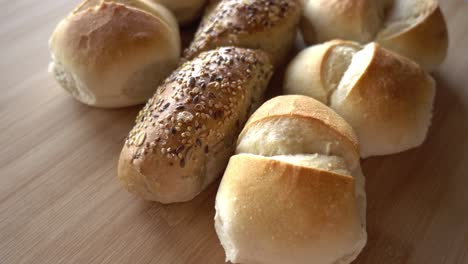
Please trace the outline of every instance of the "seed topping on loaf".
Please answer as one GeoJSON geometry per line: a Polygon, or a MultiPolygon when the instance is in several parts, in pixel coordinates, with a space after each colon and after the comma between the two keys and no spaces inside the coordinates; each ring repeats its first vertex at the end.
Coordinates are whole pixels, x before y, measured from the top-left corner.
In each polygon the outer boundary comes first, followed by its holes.
{"type": "Polygon", "coordinates": [[[185,63],[169,77],[158,89],[156,93],[140,112],[136,119],[136,124],[125,141],[126,147],[136,147],[132,161],[139,159],[148,154],[159,152],[170,160],[172,165],[176,162],[180,167],[184,167],[186,154],[194,148],[199,148],[207,154],[210,150],[209,142],[217,142],[223,139],[224,134],[220,128],[235,121],[238,128],[241,124],[239,108],[247,100],[251,101],[252,94],[248,93],[245,84],[254,80],[258,80],[259,85],[268,81],[272,72],[268,57],[264,52],[238,48],[227,47],[203,53],[193,60],[185,63]]]}
{"type": "Polygon", "coordinates": [[[281,20],[289,16],[293,12],[298,12],[299,1],[285,0],[248,0],[244,1],[232,0],[224,0],[217,5],[202,22],[191,45],[184,53],[185,58],[190,59],[206,46],[214,40],[230,34],[235,35],[249,34],[254,32],[267,30],[281,23],[281,20]]]}

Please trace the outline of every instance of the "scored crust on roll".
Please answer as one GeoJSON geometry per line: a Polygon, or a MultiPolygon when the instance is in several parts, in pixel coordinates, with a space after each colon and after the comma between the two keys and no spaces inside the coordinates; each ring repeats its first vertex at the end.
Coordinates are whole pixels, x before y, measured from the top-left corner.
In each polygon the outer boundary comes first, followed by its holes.
{"type": "Polygon", "coordinates": [[[355,259],[366,243],[365,199],[364,182],[360,167],[356,139],[350,126],[332,110],[311,98],[303,96],[281,96],[272,99],[260,107],[248,121],[238,140],[237,154],[230,159],[217,194],[215,224],[216,231],[226,253],[226,260],[235,263],[289,263],[294,264],[315,262],[324,264],[349,263],[355,259]]]}
{"type": "Polygon", "coordinates": [[[177,21],[168,9],[161,5],[157,4],[150,0],[84,0],[72,13],[76,14],[77,13],[100,5],[104,3],[112,3],[121,4],[125,6],[134,8],[152,15],[163,20],[167,24],[169,28],[176,31],[175,33],[179,34],[178,29],[178,25],[177,21]]]}
{"type": "Polygon", "coordinates": [[[189,60],[201,52],[222,46],[234,46],[264,50],[271,56],[275,65],[279,64],[285,60],[293,44],[296,34],[296,28],[299,22],[302,8],[301,0],[224,0],[213,6],[205,15],[196,33],[193,41],[189,47],[184,51],[183,57],[189,60]]]}
{"type": "Polygon", "coordinates": [[[237,148],[237,153],[253,153],[270,156],[290,154],[291,152],[304,153],[316,153],[340,155],[344,157],[350,167],[354,167],[359,161],[359,155],[357,141],[355,134],[351,127],[345,122],[332,110],[313,99],[302,96],[279,96],[262,105],[249,119],[244,128],[239,136],[237,148]],[[288,144],[292,141],[296,142],[300,141],[305,144],[288,144]],[[287,119],[283,118],[286,112],[291,114],[287,119]]]}
{"type": "Polygon", "coordinates": [[[416,61],[424,68],[430,71],[443,62],[447,54],[448,46],[448,33],[446,23],[437,0],[421,0],[415,1],[399,0],[394,3],[393,7],[389,12],[382,29],[378,34],[375,41],[379,43],[384,47],[394,51],[416,61]]]}
{"type": "Polygon", "coordinates": [[[272,73],[272,66],[267,54],[261,51],[230,47],[204,52],[191,61],[185,63],[178,69],[159,87],[157,92],[138,115],[135,126],[128,137],[121,153],[118,170],[118,177],[123,186],[129,191],[145,199],[166,203],[187,201],[192,199],[208,185],[220,176],[235,148],[235,141],[252,108],[261,100],[272,73]]]}
{"type": "Polygon", "coordinates": [[[320,43],[335,39],[344,39],[359,42],[363,44],[375,41],[387,48],[416,61],[425,69],[430,71],[442,63],[447,53],[448,45],[448,34],[446,24],[437,0],[416,0],[412,1],[404,0],[312,0],[306,1],[301,26],[301,30],[305,40],[309,44],[320,43]]]}
{"type": "Polygon", "coordinates": [[[328,156],[336,156],[341,158],[358,182],[357,194],[364,194],[364,179],[360,170],[360,162],[358,140],[352,127],[340,116],[333,110],[316,100],[306,96],[298,95],[288,95],[273,98],[263,104],[249,119],[239,136],[237,143],[236,153],[250,153],[265,156],[276,156],[293,155],[312,154],[315,158],[316,154],[328,156]]]}
{"type": "Polygon", "coordinates": [[[359,44],[352,42],[338,40],[327,42],[321,45],[317,45],[312,48],[306,48],[299,53],[288,66],[286,73],[285,85],[286,93],[288,93],[288,89],[294,88],[294,94],[306,94],[318,100],[323,103],[327,104],[332,91],[336,88],[342,76],[349,64],[354,53],[361,48],[359,44]],[[310,87],[316,87],[311,90],[310,87]]]}
{"type": "Polygon", "coordinates": [[[148,5],[136,0],[116,1],[103,0],[99,1],[85,1],[73,12],[59,23],[52,36],[49,43],[52,55],[50,70],[63,88],[69,92],[78,100],[86,104],[99,107],[120,107],[138,104],[148,99],[154,92],[158,84],[176,67],[180,54],[180,38],[176,22],[170,13],[164,7],[154,4],[148,5]],[[119,2],[129,4],[124,5],[119,2]]]}
{"type": "Polygon", "coordinates": [[[435,82],[422,68],[412,61],[397,54],[382,48],[377,43],[371,43],[363,47],[356,43],[344,41],[333,41],[308,48],[299,53],[289,65],[285,75],[284,92],[288,94],[300,94],[313,97],[328,105],[342,116],[354,129],[358,137],[361,148],[361,157],[391,154],[404,151],[418,146],[423,143],[430,125],[432,114],[432,109],[435,93],[435,82]]]}

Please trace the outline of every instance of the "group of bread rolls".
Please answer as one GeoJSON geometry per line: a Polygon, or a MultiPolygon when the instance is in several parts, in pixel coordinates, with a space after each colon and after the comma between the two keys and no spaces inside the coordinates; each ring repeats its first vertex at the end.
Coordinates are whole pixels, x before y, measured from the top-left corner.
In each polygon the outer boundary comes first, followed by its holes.
{"type": "Polygon", "coordinates": [[[328,264],[353,262],[367,242],[365,179],[360,168],[360,158],[397,153],[419,146],[425,139],[430,124],[436,84],[426,70],[432,70],[442,62],[447,52],[448,38],[444,19],[436,0],[237,0],[206,1],[200,0],[86,0],[58,24],[50,40],[52,59],[50,70],[60,85],[81,102],[95,107],[116,108],[147,102],[136,118],[136,123],[126,140],[118,163],[118,179],[125,189],[147,200],[169,203],[189,201],[224,173],[216,199],[215,228],[226,254],[226,260],[235,263],[311,263],[328,264]],[[283,65],[287,65],[283,87],[284,94],[262,104],[272,74],[283,65]],[[192,43],[182,54],[179,27],[194,23],[205,9],[192,43]],[[295,44],[298,28],[309,46],[289,62],[291,49],[295,44]]]}

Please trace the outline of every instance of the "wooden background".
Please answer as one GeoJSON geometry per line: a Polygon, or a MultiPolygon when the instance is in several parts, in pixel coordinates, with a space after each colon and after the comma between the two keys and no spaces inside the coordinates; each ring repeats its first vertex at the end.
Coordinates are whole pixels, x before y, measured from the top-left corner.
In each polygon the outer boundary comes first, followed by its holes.
{"type": "MultiPolygon", "coordinates": [[[[1,1],[0,12],[0,199],[0,263],[224,263],[224,254],[213,229],[214,198],[218,182],[191,202],[165,206],[140,200],[121,189],[116,180],[116,164],[124,138],[131,127],[139,107],[119,110],[101,110],[88,107],[76,102],[58,86],[47,72],[49,57],[47,45],[48,38],[56,24],[78,1],[25,0],[1,1]]],[[[426,142],[422,147],[397,155],[369,159],[362,162],[367,179],[369,243],[355,264],[413,263],[434,264],[468,263],[468,3],[458,0],[444,1],[440,4],[448,21],[450,36],[450,48],[447,60],[434,75],[438,86],[433,124],[426,142]]]]}

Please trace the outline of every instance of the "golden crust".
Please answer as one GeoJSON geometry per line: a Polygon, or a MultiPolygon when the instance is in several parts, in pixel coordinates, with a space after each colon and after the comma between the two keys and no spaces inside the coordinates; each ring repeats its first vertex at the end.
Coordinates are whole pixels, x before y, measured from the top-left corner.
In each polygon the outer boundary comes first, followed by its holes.
{"type": "Polygon", "coordinates": [[[226,0],[221,2],[208,12],[203,19],[191,45],[185,50],[183,58],[187,59],[191,59],[201,52],[221,46],[236,46],[248,48],[258,48],[264,50],[272,56],[274,64],[278,64],[284,60],[294,40],[296,27],[299,22],[302,6],[300,0],[261,0],[257,1],[237,0],[226,0]]]}
{"type": "MultiPolygon", "coordinates": [[[[425,70],[432,71],[437,66],[443,62],[447,54],[448,46],[448,32],[445,20],[437,2],[430,2],[425,12],[418,17],[419,22],[412,25],[399,32],[394,32],[391,26],[381,31],[375,40],[384,47],[399,53],[419,63],[425,70]]],[[[398,24],[398,21],[392,21],[388,24],[398,24]]]]}
{"type": "Polygon", "coordinates": [[[399,124],[403,126],[407,126],[415,120],[411,116],[415,114],[414,107],[419,105],[418,101],[427,99],[429,90],[427,88],[431,83],[429,77],[422,68],[415,63],[399,55],[379,47],[379,44],[372,44],[372,56],[369,60],[369,64],[365,66],[365,71],[360,74],[360,78],[352,85],[353,87],[347,95],[344,101],[351,104],[359,105],[360,108],[366,108],[367,120],[371,122],[381,122],[384,120],[394,125],[399,124]],[[362,97],[367,99],[363,102],[362,97]]]}
{"type": "Polygon", "coordinates": [[[147,13],[154,16],[154,17],[159,18],[166,22],[170,29],[174,29],[176,34],[179,34],[178,29],[178,24],[176,20],[172,14],[163,6],[151,1],[145,0],[85,0],[79,5],[75,9],[72,13],[73,14],[84,11],[91,8],[102,5],[104,3],[113,3],[125,5],[127,7],[134,8],[147,13]]]}
{"type": "Polygon", "coordinates": [[[231,239],[230,243],[240,251],[239,260],[250,255],[251,261],[267,263],[264,258],[276,259],[276,263],[280,263],[279,259],[286,259],[295,263],[307,263],[313,255],[319,263],[334,263],[341,254],[352,254],[356,255],[365,243],[365,235],[360,224],[354,187],[354,178],[316,169],[298,166],[260,156],[241,154],[232,156],[221,183],[216,199],[217,214],[215,218],[218,235],[226,232],[231,239]],[[263,249],[259,252],[255,252],[251,249],[254,245],[263,249]],[[225,222],[229,223],[227,227],[223,227],[225,222]]]}
{"type": "Polygon", "coordinates": [[[332,107],[351,124],[359,136],[362,146],[362,156],[389,154],[402,151],[420,145],[425,137],[430,121],[435,89],[434,81],[421,67],[414,62],[402,56],[382,48],[377,43],[370,44],[366,49],[371,49],[371,54],[361,63],[363,70],[347,86],[351,87],[344,97],[332,103],[332,107]]]}
{"type": "Polygon", "coordinates": [[[299,95],[289,95],[285,96],[278,96],[264,103],[249,119],[239,137],[241,139],[248,129],[255,124],[269,119],[278,117],[301,118],[326,128],[330,131],[346,145],[351,147],[350,148],[353,152],[358,153],[359,149],[357,138],[353,130],[349,124],[329,107],[310,97],[299,95]]]}
{"type": "Polygon", "coordinates": [[[331,89],[331,97],[325,102],[351,125],[359,138],[361,153],[361,157],[397,153],[418,146],[424,141],[427,130],[430,124],[431,114],[435,91],[435,85],[433,79],[416,63],[407,58],[385,49],[375,42],[351,51],[351,55],[339,51],[336,60],[343,64],[338,66],[329,63],[330,59],[329,54],[336,48],[342,48],[346,45],[353,45],[357,47],[357,43],[341,41],[331,41],[305,50],[292,63],[287,74],[284,88],[286,93],[307,95],[325,101],[326,87],[330,85],[330,78],[325,75],[330,72],[335,73],[343,70],[344,74],[338,78],[339,85],[335,89],[331,89]],[[306,81],[298,82],[296,76],[303,74],[306,81]],[[343,62],[350,59],[350,64],[343,62]]]}
{"type": "Polygon", "coordinates": [[[427,70],[432,70],[442,62],[447,54],[448,44],[448,36],[447,27],[437,0],[417,0],[413,1],[401,0],[386,0],[382,1],[360,0],[315,0],[307,2],[301,27],[302,32],[307,43],[312,44],[339,38],[357,41],[364,44],[373,41],[379,42],[385,47],[401,54],[414,60],[427,70]]]}
{"type": "Polygon", "coordinates": [[[139,179],[133,171],[137,171],[146,177],[146,182],[158,182],[145,186],[153,196],[143,195],[143,198],[165,202],[172,202],[191,199],[214,179],[207,179],[206,173],[219,174],[233,150],[236,137],[247,117],[251,103],[260,97],[267,85],[272,73],[272,67],[266,54],[259,51],[228,47],[203,53],[193,60],[185,63],[177,70],[159,87],[157,92],[138,115],[135,126],[126,141],[120,160],[119,177],[129,190],[139,194],[145,193],[147,190],[132,190],[128,184],[139,179]],[[214,160],[217,168],[208,168],[208,164],[214,160]]]}
{"type": "MultiPolygon", "coordinates": [[[[252,217],[265,220],[264,224],[256,223],[269,230],[265,233],[276,234],[278,239],[290,240],[290,236],[295,234],[288,231],[289,226],[278,226],[276,221],[263,217],[257,217],[259,207],[263,210],[259,213],[270,213],[283,220],[287,223],[295,219],[306,226],[302,229],[319,228],[326,223],[345,228],[351,219],[351,224],[357,224],[357,218],[348,217],[356,213],[353,177],[296,165],[260,156],[241,154],[232,157],[223,178],[218,195],[224,195],[237,198],[238,205],[245,210],[235,221],[247,221],[241,217],[252,217]],[[286,205],[288,200],[298,202],[293,205],[307,207],[302,209],[294,208],[277,208],[286,205]],[[328,206],[332,211],[323,209],[328,206]],[[315,205],[323,205],[322,209],[315,205]],[[267,211],[275,209],[275,213],[267,211]],[[271,201],[278,201],[272,205],[271,201]]],[[[302,238],[306,238],[308,234],[303,234],[302,238]]],[[[299,226],[289,225],[294,229],[299,226]]]]}
{"type": "Polygon", "coordinates": [[[134,56],[139,51],[143,53],[148,50],[171,50],[170,45],[175,45],[171,30],[165,22],[145,12],[119,4],[111,3],[104,3],[99,6],[94,7],[71,15],[61,22],[52,36],[50,43],[52,51],[56,59],[69,68],[78,68],[86,67],[96,72],[105,72],[110,67],[118,61],[122,61],[127,56],[134,56]],[[114,45],[107,45],[112,42],[114,45]]]}

